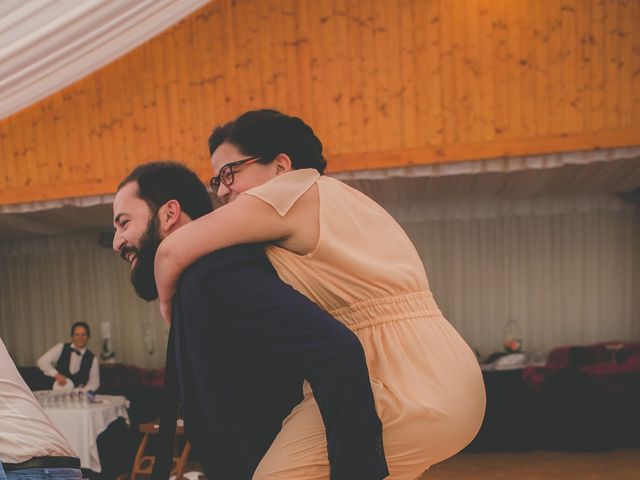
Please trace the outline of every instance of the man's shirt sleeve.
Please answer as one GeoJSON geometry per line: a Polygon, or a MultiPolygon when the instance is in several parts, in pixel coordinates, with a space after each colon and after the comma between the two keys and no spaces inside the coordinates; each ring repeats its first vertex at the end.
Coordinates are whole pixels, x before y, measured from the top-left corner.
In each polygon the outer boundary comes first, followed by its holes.
{"type": "Polygon", "coordinates": [[[53,365],[55,364],[60,356],[63,347],[63,343],[58,343],[51,348],[40,357],[37,361],[37,365],[42,372],[46,375],[51,377],[55,377],[58,372],[53,365]]]}

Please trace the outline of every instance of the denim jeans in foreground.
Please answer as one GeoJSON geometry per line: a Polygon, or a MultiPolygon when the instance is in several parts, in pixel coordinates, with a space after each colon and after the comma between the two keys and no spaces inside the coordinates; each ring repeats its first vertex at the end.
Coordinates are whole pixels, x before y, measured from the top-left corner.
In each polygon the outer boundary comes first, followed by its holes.
{"type": "Polygon", "coordinates": [[[53,468],[49,469],[45,468],[38,468],[19,470],[9,472],[5,472],[0,462],[0,480],[82,480],[82,475],[80,469],[62,468],[53,468]]]}

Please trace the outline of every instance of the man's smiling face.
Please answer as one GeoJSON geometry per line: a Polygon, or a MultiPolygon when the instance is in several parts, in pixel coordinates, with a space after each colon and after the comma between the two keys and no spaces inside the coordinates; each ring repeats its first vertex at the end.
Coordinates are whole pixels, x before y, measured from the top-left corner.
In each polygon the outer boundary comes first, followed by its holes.
{"type": "Polygon", "coordinates": [[[78,325],[73,328],[73,332],[71,336],[72,343],[74,347],[81,350],[87,347],[88,342],[89,338],[89,334],[86,328],[82,325],[78,325]]]}
{"type": "Polygon", "coordinates": [[[131,274],[131,281],[138,295],[147,300],[153,300],[158,297],[154,276],[154,262],[157,249],[161,241],[156,213],[152,212],[148,204],[138,196],[138,185],[135,181],[127,184],[117,192],[113,205],[115,234],[113,242],[113,249],[126,261],[130,264],[131,274]]]}

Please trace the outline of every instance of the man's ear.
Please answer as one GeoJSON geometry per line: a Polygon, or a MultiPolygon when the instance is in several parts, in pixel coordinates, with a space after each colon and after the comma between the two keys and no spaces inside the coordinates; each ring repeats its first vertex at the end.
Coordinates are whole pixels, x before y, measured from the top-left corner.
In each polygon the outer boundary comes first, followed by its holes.
{"type": "Polygon", "coordinates": [[[173,199],[162,205],[158,211],[159,228],[162,233],[167,234],[176,226],[182,212],[180,203],[177,200],[173,199]]]}
{"type": "Polygon", "coordinates": [[[274,164],[276,168],[276,175],[280,175],[280,174],[289,172],[293,170],[291,158],[287,154],[281,153],[276,156],[274,160],[274,164]]]}

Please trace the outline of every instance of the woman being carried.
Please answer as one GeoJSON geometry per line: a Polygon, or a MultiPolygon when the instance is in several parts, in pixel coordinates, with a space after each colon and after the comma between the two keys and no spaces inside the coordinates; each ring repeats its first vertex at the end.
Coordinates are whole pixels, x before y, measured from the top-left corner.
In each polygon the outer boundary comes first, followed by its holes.
{"type": "MultiPolygon", "coordinates": [[[[210,182],[224,206],[176,231],[162,242],[156,257],[156,280],[165,319],[181,272],[191,263],[210,252],[235,244],[264,243],[266,253],[280,277],[354,331],[365,349],[377,411],[383,424],[383,444],[391,479],[416,479],[432,465],[457,453],[471,441],[481,425],[485,406],[484,384],[475,355],[441,313],[431,293],[422,262],[405,232],[384,209],[360,192],[335,179],[322,175],[326,165],[320,141],[302,120],[271,110],[250,111],[213,131],[209,143],[215,175],[210,182]]],[[[254,479],[328,479],[330,475],[324,426],[311,390],[306,383],[304,400],[294,409],[256,471],[254,479]]]]}

